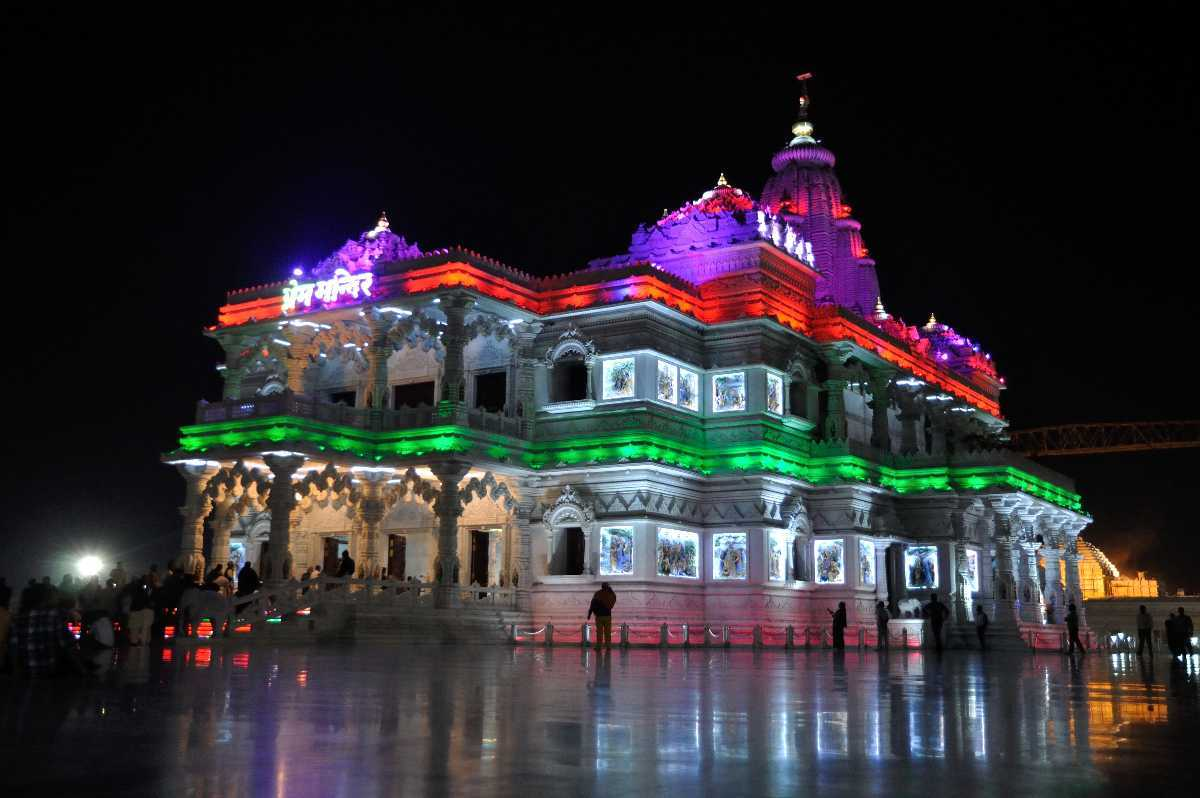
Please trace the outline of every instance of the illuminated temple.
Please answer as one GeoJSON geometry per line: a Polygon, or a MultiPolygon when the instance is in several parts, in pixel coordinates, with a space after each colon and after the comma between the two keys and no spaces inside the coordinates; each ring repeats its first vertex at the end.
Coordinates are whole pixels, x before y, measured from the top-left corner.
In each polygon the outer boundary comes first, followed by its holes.
{"type": "Polygon", "coordinates": [[[341,551],[351,552],[359,579],[421,581],[438,611],[469,614],[475,596],[523,621],[579,626],[600,580],[614,584],[617,623],[823,625],[843,600],[852,625],[873,628],[873,608],[880,599],[899,617],[937,592],[965,630],[975,603],[987,608],[995,631],[1019,639],[1062,620],[1065,603],[1080,600],[1078,533],[1090,522],[1071,481],[1006,449],[999,399],[1004,382],[982,345],[936,318],[913,326],[890,314],[881,300],[875,267],[834,171],[835,155],[814,137],[805,95],[791,140],[771,158],[772,174],[757,194],[721,180],[697,199],[635,228],[628,251],[554,277],[535,277],[463,248],[423,250],[393,229],[386,217],[324,260],[274,283],[231,292],[208,334],[223,350],[223,398],[199,402],[195,423],[182,427],[179,448],[165,457],[187,480],[180,564],[195,572],[211,561],[251,559],[269,584],[295,578],[318,563],[331,575],[341,551]]]}

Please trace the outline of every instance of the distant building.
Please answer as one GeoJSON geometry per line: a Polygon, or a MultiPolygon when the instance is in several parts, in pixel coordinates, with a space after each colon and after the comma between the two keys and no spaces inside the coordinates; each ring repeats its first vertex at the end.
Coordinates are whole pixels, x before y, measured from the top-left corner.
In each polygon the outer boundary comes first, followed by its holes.
{"type": "Polygon", "coordinates": [[[1118,569],[1100,549],[1080,537],[1078,541],[1081,558],[1079,565],[1081,588],[1084,599],[1124,598],[1153,598],[1159,595],[1158,583],[1156,579],[1146,577],[1145,572],[1138,571],[1135,577],[1122,577],[1118,569]]]}

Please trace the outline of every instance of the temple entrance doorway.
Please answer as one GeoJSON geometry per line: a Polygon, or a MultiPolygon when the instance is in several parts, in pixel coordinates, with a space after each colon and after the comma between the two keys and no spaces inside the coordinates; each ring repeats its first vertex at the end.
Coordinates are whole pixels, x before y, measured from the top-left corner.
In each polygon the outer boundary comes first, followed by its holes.
{"type": "Polygon", "coordinates": [[[585,562],[585,538],[583,529],[579,527],[561,527],[556,536],[556,547],[551,563],[551,573],[555,575],[579,575],[583,574],[585,562]]]}
{"type": "Polygon", "coordinates": [[[471,531],[470,556],[470,583],[486,587],[488,583],[489,561],[489,549],[490,537],[488,531],[471,531]]]}
{"type": "Polygon", "coordinates": [[[400,580],[406,579],[406,568],[407,540],[404,535],[391,534],[388,539],[387,575],[393,579],[400,580]]]}
{"type": "Polygon", "coordinates": [[[348,549],[348,543],[346,539],[341,537],[332,536],[323,538],[324,546],[322,568],[323,575],[336,577],[342,553],[348,549]]]}
{"type": "Polygon", "coordinates": [[[252,565],[252,567],[256,566],[256,571],[262,576],[270,545],[269,540],[263,540],[260,545],[257,562],[252,565]]]}

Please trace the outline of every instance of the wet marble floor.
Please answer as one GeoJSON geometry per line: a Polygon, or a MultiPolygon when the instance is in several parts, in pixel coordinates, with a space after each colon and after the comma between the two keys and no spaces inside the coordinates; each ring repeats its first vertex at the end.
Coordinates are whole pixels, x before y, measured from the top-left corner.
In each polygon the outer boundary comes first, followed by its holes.
{"type": "Polygon", "coordinates": [[[1131,655],[1090,655],[1075,665],[1063,656],[950,652],[941,657],[918,653],[755,652],[746,650],[618,651],[602,657],[580,649],[335,646],[271,648],[227,643],[133,651],[98,679],[30,683],[0,676],[0,779],[8,795],[370,796],[479,795],[722,795],[972,795],[1007,796],[1154,793],[1191,782],[1200,774],[1199,661],[1181,668],[1160,657],[1148,668],[1131,655]]]}

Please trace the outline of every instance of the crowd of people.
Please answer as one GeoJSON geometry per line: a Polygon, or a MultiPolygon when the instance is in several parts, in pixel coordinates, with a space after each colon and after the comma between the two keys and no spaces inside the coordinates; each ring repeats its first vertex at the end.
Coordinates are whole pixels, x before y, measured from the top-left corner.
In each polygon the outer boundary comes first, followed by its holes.
{"type": "Polygon", "coordinates": [[[0,670],[18,669],[29,676],[50,676],[65,673],[87,673],[90,654],[122,645],[143,646],[161,638],[185,590],[190,587],[213,590],[227,596],[246,596],[255,592],[262,583],[249,562],[236,574],[232,562],[212,568],[203,578],[170,566],[163,575],[153,563],[146,572],[130,579],[120,561],[103,580],[99,575],[81,581],[66,573],[56,586],[48,575],[39,581],[33,579],[21,590],[15,608],[10,609],[14,590],[0,577],[0,670]]]}

